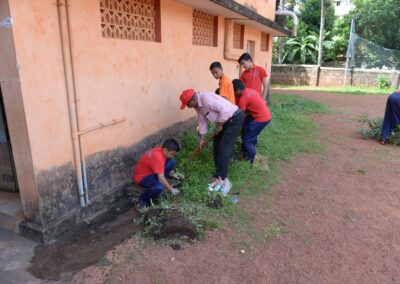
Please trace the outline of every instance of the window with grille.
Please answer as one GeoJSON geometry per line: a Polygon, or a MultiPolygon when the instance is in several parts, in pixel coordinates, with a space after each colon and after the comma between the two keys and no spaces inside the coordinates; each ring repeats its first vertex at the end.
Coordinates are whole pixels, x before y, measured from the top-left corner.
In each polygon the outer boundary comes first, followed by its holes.
{"type": "Polygon", "coordinates": [[[160,0],[100,0],[100,8],[102,33],[104,37],[124,39],[161,42],[161,29],[160,6],[160,0]]]}
{"type": "Polygon", "coordinates": [[[270,35],[266,33],[262,32],[261,35],[261,51],[269,51],[269,45],[270,35]]]}
{"type": "Polygon", "coordinates": [[[194,45],[211,46],[217,46],[218,38],[218,17],[209,14],[201,11],[193,10],[193,34],[192,41],[194,45]]]}
{"type": "Polygon", "coordinates": [[[239,49],[243,49],[244,47],[244,25],[238,24],[239,23],[234,23],[233,32],[233,48],[239,49]]]}

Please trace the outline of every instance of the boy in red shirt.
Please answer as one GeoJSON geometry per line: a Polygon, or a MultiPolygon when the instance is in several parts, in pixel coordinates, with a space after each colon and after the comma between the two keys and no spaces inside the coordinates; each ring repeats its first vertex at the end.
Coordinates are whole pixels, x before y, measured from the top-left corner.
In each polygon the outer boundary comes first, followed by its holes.
{"type": "Polygon", "coordinates": [[[270,123],[272,116],[265,102],[257,91],[245,87],[242,81],[236,79],[232,81],[238,101],[238,105],[241,110],[246,112],[247,115],[244,122],[242,130],[242,150],[244,158],[253,164],[256,153],[256,146],[259,134],[270,123]]]}
{"type": "Polygon", "coordinates": [[[169,175],[175,166],[174,156],[180,149],[178,142],[174,139],[167,139],[162,145],[162,147],[156,147],[146,152],[140,159],[133,173],[133,179],[135,183],[142,186],[147,189],[139,198],[138,209],[141,209],[151,204],[151,200],[159,196],[164,189],[164,188],[174,196],[179,194],[179,190],[171,186],[166,179],[169,175]]]}
{"type": "Polygon", "coordinates": [[[214,78],[219,80],[219,83],[218,94],[223,97],[229,101],[233,104],[235,104],[235,97],[232,83],[230,79],[224,74],[222,66],[220,62],[213,62],[210,66],[210,70],[214,78]]]}
{"type": "Polygon", "coordinates": [[[246,88],[252,89],[256,90],[259,94],[262,94],[262,97],[265,101],[267,98],[268,87],[267,74],[264,68],[257,66],[253,63],[252,58],[249,53],[244,53],[239,57],[238,63],[245,69],[240,76],[240,80],[245,84],[246,88]]]}

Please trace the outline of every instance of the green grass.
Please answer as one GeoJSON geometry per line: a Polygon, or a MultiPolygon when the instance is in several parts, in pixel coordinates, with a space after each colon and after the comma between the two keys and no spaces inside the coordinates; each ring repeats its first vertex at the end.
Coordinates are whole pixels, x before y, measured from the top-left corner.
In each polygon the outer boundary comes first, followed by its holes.
{"type": "Polygon", "coordinates": [[[267,233],[252,226],[254,215],[250,213],[248,206],[262,194],[266,194],[266,209],[260,214],[266,214],[270,211],[267,207],[271,204],[273,185],[278,181],[278,172],[277,161],[284,160],[291,160],[296,153],[307,153],[322,149],[316,138],[319,129],[307,115],[313,113],[326,113],[329,109],[320,103],[295,96],[288,96],[274,93],[271,97],[272,102],[270,106],[273,118],[271,123],[264,130],[259,139],[258,154],[268,156],[270,171],[257,166],[251,167],[249,163],[244,161],[233,160],[229,169],[229,178],[233,185],[230,193],[239,192],[238,203],[232,204],[230,200],[232,195],[223,198],[224,206],[220,209],[210,209],[206,205],[209,200],[215,193],[208,192],[207,185],[212,179],[214,168],[211,143],[192,161],[187,160],[191,153],[198,145],[198,136],[193,133],[187,133],[182,140],[183,147],[177,156],[177,170],[185,175],[186,179],[181,188],[181,193],[176,201],[184,208],[195,208],[196,220],[207,220],[207,228],[218,229],[222,228],[221,223],[228,221],[235,229],[237,233],[238,244],[249,238],[262,241],[267,233]]]}
{"type": "Polygon", "coordinates": [[[312,91],[327,92],[331,92],[341,94],[372,95],[370,94],[381,95],[387,95],[393,93],[396,89],[392,88],[386,89],[381,89],[377,87],[357,87],[353,86],[337,87],[325,87],[303,86],[299,86],[287,85],[277,84],[272,86],[272,88],[286,89],[291,90],[305,90],[312,91]]]}

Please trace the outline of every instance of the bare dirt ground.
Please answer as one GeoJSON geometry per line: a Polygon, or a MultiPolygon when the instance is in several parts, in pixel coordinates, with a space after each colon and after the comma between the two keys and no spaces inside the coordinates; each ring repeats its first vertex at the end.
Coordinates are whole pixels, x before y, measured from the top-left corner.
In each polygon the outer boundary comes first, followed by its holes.
{"type": "MultiPolygon", "coordinates": [[[[137,237],[129,238],[106,254],[110,265],[93,265],[76,274],[72,283],[400,283],[400,147],[383,146],[374,141],[361,139],[356,132],[359,127],[355,117],[367,112],[371,117],[383,116],[386,96],[348,96],[313,92],[289,91],[321,102],[334,109],[332,113],[312,116],[321,129],[319,138],[326,147],[324,152],[296,156],[292,163],[282,162],[280,166],[281,170],[280,183],[275,186],[273,196],[264,196],[247,205],[255,216],[254,224],[269,237],[263,241],[248,242],[247,247],[238,245],[236,231],[228,227],[218,231],[211,231],[206,239],[193,245],[186,245],[183,250],[174,250],[167,246],[147,246],[137,237]]],[[[281,93],[290,92],[274,90],[281,93]]]]}

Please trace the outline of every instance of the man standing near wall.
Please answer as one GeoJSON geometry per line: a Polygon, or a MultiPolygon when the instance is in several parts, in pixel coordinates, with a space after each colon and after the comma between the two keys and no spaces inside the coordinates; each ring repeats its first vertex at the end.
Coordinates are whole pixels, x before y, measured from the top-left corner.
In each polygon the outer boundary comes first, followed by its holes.
{"type": "Polygon", "coordinates": [[[238,60],[238,63],[246,70],[240,75],[240,80],[245,84],[246,88],[253,89],[262,95],[263,99],[266,100],[268,91],[268,83],[267,74],[264,68],[261,67],[254,64],[251,55],[247,53],[243,53],[238,60]]]}
{"type": "Polygon", "coordinates": [[[232,155],[234,145],[244,121],[244,114],[238,107],[222,97],[213,93],[204,93],[196,92],[192,89],[182,91],[180,98],[182,104],[180,108],[183,109],[187,106],[187,107],[195,109],[198,115],[198,119],[200,136],[199,148],[203,148],[206,144],[205,137],[208,131],[208,121],[209,121],[215,124],[216,134],[213,139],[214,153],[215,172],[214,176],[216,179],[212,184],[214,188],[224,188],[226,184],[231,184],[227,178],[229,165],[232,155]]]}

